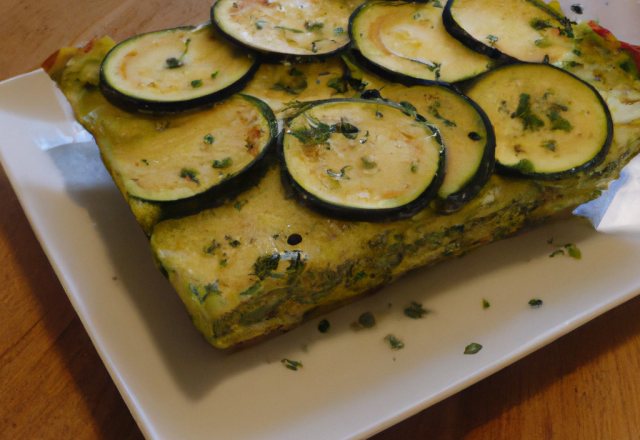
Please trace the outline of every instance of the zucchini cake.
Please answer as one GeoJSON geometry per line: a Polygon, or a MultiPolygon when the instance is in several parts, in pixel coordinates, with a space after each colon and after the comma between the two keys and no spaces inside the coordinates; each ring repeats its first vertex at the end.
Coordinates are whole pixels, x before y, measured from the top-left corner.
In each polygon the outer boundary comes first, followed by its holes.
{"type": "MultiPolygon", "coordinates": [[[[101,91],[101,63],[116,45],[108,36],[80,48],[62,48],[46,64],[47,71],[69,100],[78,120],[95,138],[106,166],[149,239],[156,264],[174,286],[198,330],[218,349],[234,346],[295,327],[304,321],[369,293],[410,270],[466,254],[477,247],[559,217],[599,195],[640,150],[640,120],[634,112],[640,104],[640,82],[633,58],[612,36],[600,37],[587,23],[569,23],[560,12],[546,6],[537,8],[558,22],[548,22],[565,30],[560,43],[550,40],[555,68],[544,64],[511,64],[520,53],[509,47],[508,56],[495,55],[504,46],[488,40],[490,51],[467,44],[503,65],[479,77],[454,85],[435,85],[423,79],[395,84],[397,76],[384,77],[384,69],[372,74],[356,63],[358,48],[349,44],[341,55],[299,63],[263,64],[254,69],[254,53],[242,72],[252,71],[252,79],[234,72],[244,83],[240,93],[218,99],[194,110],[172,112],[164,101],[160,112],[120,107],[101,91]],[[595,109],[601,113],[583,156],[563,160],[564,145],[579,142],[582,131],[581,117],[595,109]],[[591,93],[587,108],[561,90],[569,79],[591,93]],[[511,68],[523,87],[490,83],[511,68]],[[559,75],[556,85],[535,86],[540,70],[559,75]],[[520,148],[537,150],[527,157],[511,140],[504,140],[506,130],[528,141],[520,148]],[[412,200],[427,192],[429,199],[416,210],[412,200]],[[493,154],[510,147],[508,159],[493,154]],[[330,199],[330,203],[313,203],[312,197],[330,199]],[[491,90],[509,91],[509,97],[496,92],[492,102],[491,90]],[[379,210],[391,207],[393,212],[382,215],[379,210]],[[529,166],[516,166],[528,157],[529,166]],[[477,104],[459,91],[475,97],[477,104]]],[[[168,34],[181,35],[182,43],[155,58],[163,69],[182,69],[179,48],[186,45],[188,30],[168,34]]],[[[446,16],[456,18],[457,38],[461,35],[466,2],[456,0],[446,16]]],[[[559,36],[534,18],[532,31],[559,36]]],[[[222,78],[227,73],[221,68],[202,81],[222,78]]],[[[501,33],[500,42],[510,37],[501,33]]]]}

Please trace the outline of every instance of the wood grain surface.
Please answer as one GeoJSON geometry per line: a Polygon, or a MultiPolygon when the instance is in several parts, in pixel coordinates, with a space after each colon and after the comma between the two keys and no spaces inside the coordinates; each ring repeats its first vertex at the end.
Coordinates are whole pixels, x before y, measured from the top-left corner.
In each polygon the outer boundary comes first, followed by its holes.
{"type": "MultiPolygon", "coordinates": [[[[0,439],[88,439],[131,440],[143,437],[107,372],[32,231],[6,175],[0,169],[0,439]]],[[[640,298],[636,298],[471,387],[374,436],[375,440],[408,439],[640,439],[640,298]]],[[[117,41],[142,32],[207,21],[210,3],[187,0],[176,2],[157,0],[145,1],[113,0],[108,2],[92,0],[3,0],[0,4],[0,80],[33,70],[59,47],[84,43],[95,36],[110,35],[117,41]]]]}

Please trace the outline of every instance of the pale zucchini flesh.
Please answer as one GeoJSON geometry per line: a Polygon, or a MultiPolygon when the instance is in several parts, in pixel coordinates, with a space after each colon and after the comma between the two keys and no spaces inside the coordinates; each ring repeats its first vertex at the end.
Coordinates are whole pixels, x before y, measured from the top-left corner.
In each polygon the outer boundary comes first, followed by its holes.
{"type": "Polygon", "coordinates": [[[281,0],[277,1],[251,0],[219,0],[211,9],[212,22],[229,38],[254,49],[279,56],[303,56],[310,57],[327,55],[343,49],[350,42],[347,30],[349,15],[363,1],[357,0],[281,0]]]}
{"type": "Polygon", "coordinates": [[[101,70],[101,85],[106,97],[116,104],[128,109],[155,112],[175,112],[202,105],[224,97],[224,92],[233,88],[240,81],[248,79],[257,67],[256,59],[250,51],[233,45],[223,38],[209,24],[198,28],[187,27],[166,30],[139,35],[124,41],[115,46],[104,59],[101,70]]]}
{"type": "Polygon", "coordinates": [[[467,93],[487,112],[496,129],[496,160],[501,167],[525,175],[554,179],[594,166],[604,159],[612,139],[613,125],[608,109],[597,91],[583,81],[560,69],[544,64],[519,64],[499,68],[480,78],[467,93]]]}
{"type": "Polygon", "coordinates": [[[380,70],[382,75],[403,76],[405,81],[414,78],[438,82],[453,83],[474,77],[492,68],[495,61],[466,47],[447,32],[442,22],[442,6],[439,2],[411,3],[394,1],[388,2],[377,1],[364,4],[353,14],[350,24],[350,31],[355,45],[365,59],[380,70]]]}

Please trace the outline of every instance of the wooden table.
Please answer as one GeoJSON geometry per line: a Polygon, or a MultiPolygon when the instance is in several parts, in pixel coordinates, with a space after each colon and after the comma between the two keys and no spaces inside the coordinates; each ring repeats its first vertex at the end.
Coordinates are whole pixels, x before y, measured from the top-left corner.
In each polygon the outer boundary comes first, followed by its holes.
{"type": "MultiPolygon", "coordinates": [[[[34,235],[4,172],[0,172],[0,439],[141,439],[142,435],[102,363],[34,235]]],[[[640,439],[640,297],[613,310],[509,367],[405,421],[375,436],[376,440],[427,438],[432,439],[640,439]]],[[[179,2],[115,0],[109,2],[92,0],[3,0],[0,4],[0,80],[33,70],[59,47],[83,43],[95,36],[110,35],[117,41],[141,32],[202,22],[208,19],[209,3],[184,0],[179,2]]]]}

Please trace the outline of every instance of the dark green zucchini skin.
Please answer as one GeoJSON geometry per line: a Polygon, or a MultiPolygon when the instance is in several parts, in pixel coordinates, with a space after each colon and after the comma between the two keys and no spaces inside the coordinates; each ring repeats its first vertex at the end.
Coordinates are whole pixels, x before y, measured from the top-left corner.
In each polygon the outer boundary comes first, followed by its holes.
{"type": "MultiPolygon", "coordinates": [[[[110,103],[126,111],[133,113],[160,114],[172,114],[205,108],[236,93],[240,92],[253,77],[260,65],[259,58],[256,53],[243,47],[254,60],[252,67],[237,81],[231,85],[223,89],[210,94],[187,100],[179,101],[158,101],[136,98],[121,92],[110,85],[105,75],[104,69],[101,65],[100,72],[100,91],[110,103]]],[[[120,44],[150,34],[164,31],[156,31],[137,35],[124,41],[120,44]]],[[[195,26],[184,26],[176,29],[194,30],[195,26]]],[[[107,55],[104,60],[108,59],[110,52],[118,48],[117,44],[107,55]]]]}
{"type": "MultiPolygon", "coordinates": [[[[614,125],[611,113],[605,101],[595,87],[573,74],[565,70],[549,64],[535,63],[517,63],[532,65],[541,64],[547,67],[555,69],[568,75],[586,85],[597,98],[604,110],[607,125],[606,130],[607,132],[604,144],[598,154],[590,160],[582,165],[564,171],[552,173],[541,173],[537,172],[529,173],[523,173],[516,168],[503,165],[498,161],[495,162],[495,171],[504,175],[519,177],[523,177],[540,180],[559,180],[567,178],[595,167],[603,162],[610,150],[614,136],[614,125]]],[[[493,72],[488,72],[473,80],[477,80],[493,72]]]]}
{"type": "MultiPolygon", "coordinates": [[[[441,81],[428,80],[415,78],[386,68],[364,57],[360,51],[354,46],[352,46],[349,51],[349,56],[365,69],[387,80],[407,86],[422,84],[420,85],[437,85],[451,88],[449,83],[441,81]]],[[[351,23],[349,28],[350,36],[351,34],[351,23]]]]}
{"type": "MultiPolygon", "coordinates": [[[[395,208],[377,209],[369,209],[349,207],[330,203],[310,193],[294,180],[287,170],[287,166],[284,153],[284,139],[285,129],[281,130],[278,139],[277,154],[281,168],[281,179],[286,192],[289,196],[293,196],[303,206],[322,215],[339,220],[345,221],[378,223],[383,222],[391,222],[410,218],[428,206],[431,201],[436,197],[437,192],[445,177],[446,151],[440,132],[434,125],[424,124],[434,132],[436,141],[441,145],[438,169],[430,185],[414,200],[404,205],[395,208]]],[[[302,108],[295,114],[285,120],[284,127],[288,126],[288,122],[315,105],[336,102],[360,102],[365,103],[373,101],[368,99],[333,99],[329,100],[311,102],[302,108]]],[[[380,99],[374,100],[407,113],[403,106],[391,101],[380,99]]],[[[424,118],[419,115],[414,115],[417,121],[423,122],[424,118]]]]}
{"type": "Polygon", "coordinates": [[[259,59],[259,63],[274,64],[286,63],[297,64],[321,62],[332,56],[338,56],[347,50],[350,46],[350,42],[340,47],[333,51],[320,54],[300,55],[277,52],[258,51],[248,47],[241,41],[224,31],[217,23],[215,19],[216,9],[217,3],[210,8],[210,19],[213,26],[220,34],[231,43],[238,46],[246,48],[254,52],[259,59]]]}
{"type": "MultiPolygon", "coordinates": [[[[451,10],[456,0],[449,0],[443,11],[443,23],[448,33],[469,48],[477,52],[497,60],[502,64],[521,63],[518,59],[504,53],[495,48],[480,41],[472,36],[457,23],[453,17],[451,10]]],[[[554,11],[545,5],[543,5],[534,0],[523,0],[533,4],[555,18],[562,23],[566,21],[554,11]]]]}
{"type": "Polygon", "coordinates": [[[169,201],[159,201],[149,200],[134,196],[128,196],[131,198],[159,208],[161,213],[157,221],[173,218],[180,218],[190,215],[196,214],[204,209],[216,207],[236,198],[243,192],[256,185],[264,175],[268,169],[276,163],[275,156],[275,145],[277,141],[278,125],[275,115],[270,107],[262,101],[252,96],[239,94],[246,100],[256,105],[267,119],[270,131],[269,140],[261,152],[252,162],[239,172],[230,178],[199,194],[186,198],[169,201]]]}

